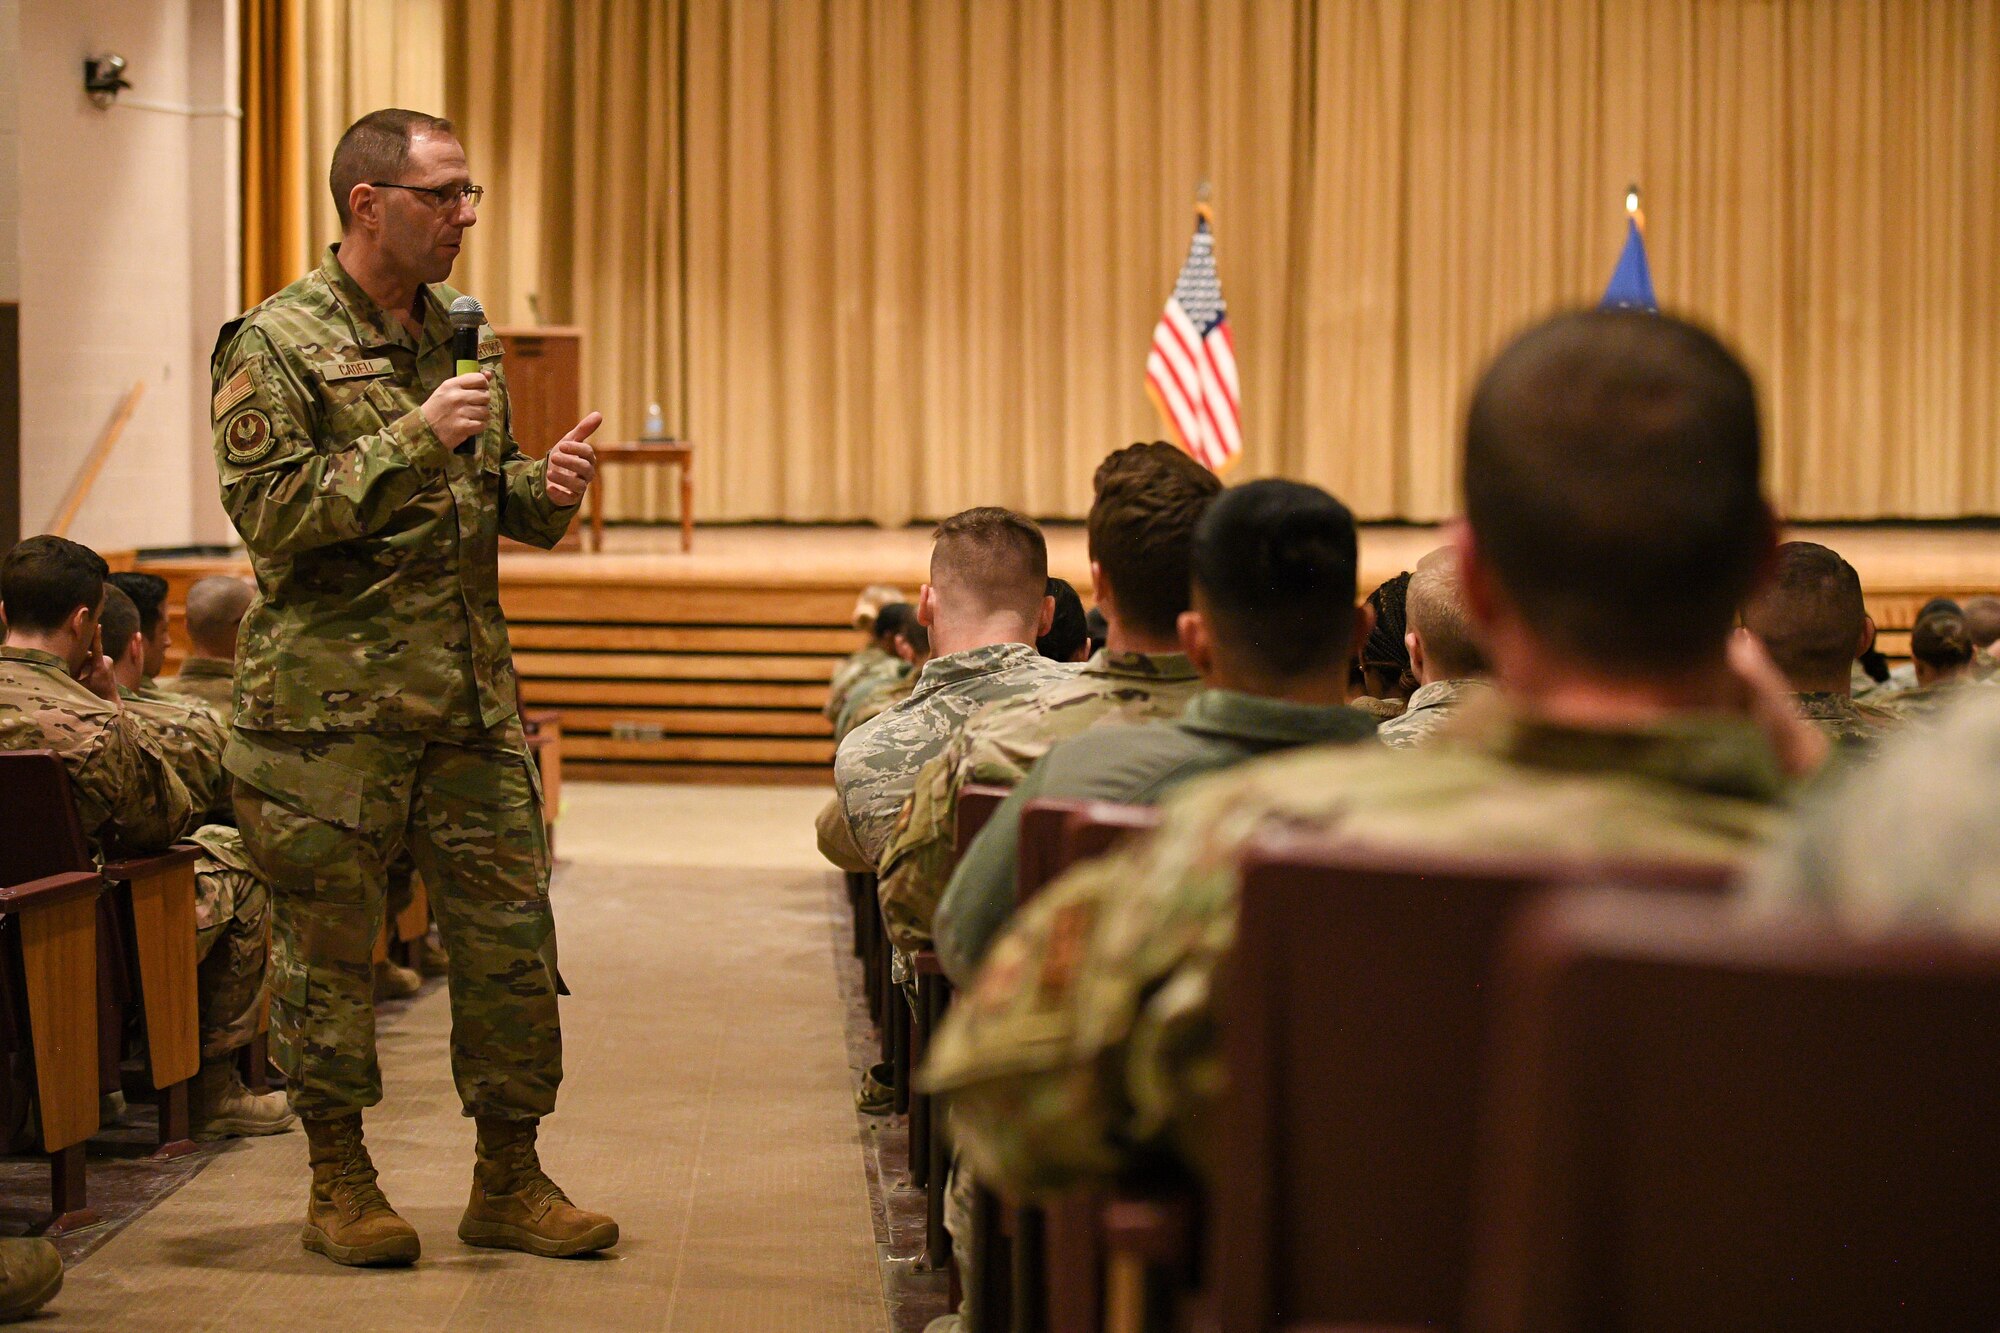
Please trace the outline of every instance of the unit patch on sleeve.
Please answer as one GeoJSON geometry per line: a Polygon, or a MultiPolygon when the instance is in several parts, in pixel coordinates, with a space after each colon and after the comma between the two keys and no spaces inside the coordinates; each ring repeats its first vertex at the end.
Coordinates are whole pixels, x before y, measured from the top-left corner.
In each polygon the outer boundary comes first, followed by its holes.
{"type": "Polygon", "coordinates": [[[261,409],[251,408],[239,412],[224,429],[224,444],[228,461],[237,466],[248,466],[260,460],[271,452],[275,442],[269,417],[261,409]]]}
{"type": "Polygon", "coordinates": [[[249,369],[245,366],[213,397],[211,421],[219,421],[233,407],[254,391],[249,369]]]}

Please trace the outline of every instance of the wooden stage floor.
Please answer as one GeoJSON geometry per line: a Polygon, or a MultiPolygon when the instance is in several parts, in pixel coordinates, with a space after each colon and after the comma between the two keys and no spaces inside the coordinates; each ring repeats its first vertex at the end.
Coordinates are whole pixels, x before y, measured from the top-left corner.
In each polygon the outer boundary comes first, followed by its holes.
{"type": "MultiPolygon", "coordinates": [[[[926,574],[930,539],[927,525],[887,531],[865,526],[757,525],[698,527],[693,552],[680,553],[677,529],[669,526],[611,526],[603,553],[515,553],[503,557],[504,572],[527,572],[532,566],[582,581],[661,581],[728,584],[819,583],[833,577],[857,588],[868,582],[893,582],[913,593],[926,574]]],[[[2000,593],[2000,524],[1807,524],[1786,529],[1786,539],[1821,542],[1854,563],[1871,598],[2000,593]]],[[[1447,540],[1442,526],[1370,523],[1361,532],[1361,575],[1364,589],[1413,566],[1419,557],[1447,540]]],[[[1088,574],[1082,523],[1046,524],[1053,573],[1082,586],[1088,574]]]]}
{"type": "MultiPolygon", "coordinates": [[[[887,531],[865,527],[753,525],[701,527],[692,554],[679,552],[677,528],[613,527],[602,553],[508,551],[501,556],[501,582],[524,706],[561,712],[564,763],[575,776],[620,780],[702,782],[825,782],[833,751],[830,725],[819,715],[830,670],[857,642],[848,620],[856,593],[865,583],[888,582],[913,598],[926,575],[930,533],[926,526],[887,531]]],[[[1934,595],[2000,594],[2000,525],[1804,525],[1788,535],[1823,542],[1846,555],[1859,569],[1885,653],[1906,652],[1907,630],[1922,602],[1934,595]]],[[[1441,528],[1384,524],[1364,527],[1361,540],[1363,590],[1412,565],[1445,539],[1441,528]]],[[[1087,591],[1088,569],[1082,524],[1049,525],[1053,571],[1087,591]]],[[[204,573],[248,568],[240,557],[220,560],[146,560],[143,565],[169,576],[171,608],[177,612],[188,583],[204,573]]]]}

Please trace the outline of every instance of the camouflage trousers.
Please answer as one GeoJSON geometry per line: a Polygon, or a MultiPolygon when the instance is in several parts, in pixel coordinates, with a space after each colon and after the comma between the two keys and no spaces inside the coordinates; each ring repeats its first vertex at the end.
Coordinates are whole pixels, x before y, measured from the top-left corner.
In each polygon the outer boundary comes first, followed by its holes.
{"type": "Polygon", "coordinates": [[[218,1059],[246,1045],[254,1037],[262,1006],[270,943],[270,894],[246,858],[235,828],[204,826],[192,838],[204,851],[195,864],[195,926],[200,1047],[203,1060],[218,1059]]]}
{"type": "Polygon", "coordinates": [[[562,1071],[555,944],[539,780],[516,719],[491,729],[420,733],[277,733],[237,730],[229,752],[242,838],[272,887],[272,1055],[287,1077],[291,1106],[302,1116],[325,1116],[375,1105],[381,1098],[372,991],[374,945],[383,927],[392,873],[405,847],[422,877],[450,961],[451,1053],[456,1086],[467,1114],[527,1120],[552,1113],[562,1071]]]}

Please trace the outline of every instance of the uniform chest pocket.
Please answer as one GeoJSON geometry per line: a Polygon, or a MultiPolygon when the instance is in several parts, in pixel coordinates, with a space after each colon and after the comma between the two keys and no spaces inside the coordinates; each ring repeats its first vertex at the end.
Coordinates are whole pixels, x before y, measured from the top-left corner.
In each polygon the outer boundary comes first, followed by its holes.
{"type": "Polygon", "coordinates": [[[322,390],[331,444],[337,449],[356,439],[378,433],[401,415],[394,394],[385,378],[334,381],[325,383],[322,390]]]}

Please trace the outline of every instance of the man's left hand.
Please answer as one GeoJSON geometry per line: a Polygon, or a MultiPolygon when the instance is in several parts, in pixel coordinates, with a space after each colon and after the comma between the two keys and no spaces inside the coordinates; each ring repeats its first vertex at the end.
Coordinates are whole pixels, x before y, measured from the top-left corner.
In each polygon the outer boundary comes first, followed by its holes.
{"type": "Polygon", "coordinates": [[[587,441],[603,421],[601,414],[593,411],[554,446],[548,455],[545,484],[549,499],[559,507],[572,507],[580,502],[595,474],[595,451],[587,441]]]}

